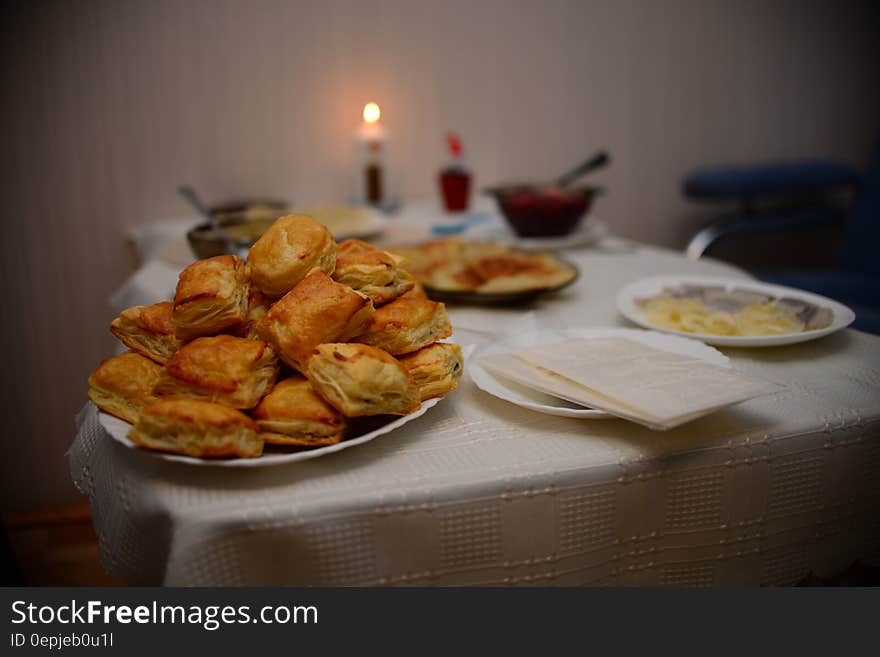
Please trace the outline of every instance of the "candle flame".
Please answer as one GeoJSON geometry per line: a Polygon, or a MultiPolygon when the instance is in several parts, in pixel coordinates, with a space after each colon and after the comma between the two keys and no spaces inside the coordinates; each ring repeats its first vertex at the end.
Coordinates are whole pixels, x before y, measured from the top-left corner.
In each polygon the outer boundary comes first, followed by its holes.
{"type": "Polygon", "coordinates": [[[363,111],[363,117],[366,122],[371,124],[377,122],[381,116],[381,112],[379,107],[375,102],[370,102],[365,105],[363,111]]]}

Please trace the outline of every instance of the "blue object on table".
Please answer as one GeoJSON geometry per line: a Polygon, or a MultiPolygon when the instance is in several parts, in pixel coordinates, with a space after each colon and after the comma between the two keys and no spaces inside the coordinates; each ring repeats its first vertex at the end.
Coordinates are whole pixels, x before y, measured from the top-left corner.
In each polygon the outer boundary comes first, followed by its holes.
{"type": "Polygon", "coordinates": [[[473,213],[467,216],[463,221],[452,224],[436,224],[431,227],[431,232],[435,235],[453,235],[462,233],[471,227],[489,221],[492,216],[488,213],[483,212],[481,213],[473,213]]]}

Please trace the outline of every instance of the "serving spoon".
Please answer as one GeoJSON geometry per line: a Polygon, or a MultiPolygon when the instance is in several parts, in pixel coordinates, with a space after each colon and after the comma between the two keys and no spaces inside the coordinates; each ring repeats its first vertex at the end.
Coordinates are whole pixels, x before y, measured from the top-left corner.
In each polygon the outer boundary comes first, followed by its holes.
{"type": "Polygon", "coordinates": [[[554,180],[554,184],[559,187],[566,187],[585,174],[605,166],[610,162],[610,157],[606,151],[603,150],[598,152],[588,159],[554,180]]]}
{"type": "MultiPolygon", "coordinates": [[[[583,175],[605,166],[610,162],[610,156],[605,150],[601,150],[572,169],[559,176],[550,182],[530,183],[502,184],[484,188],[483,192],[496,197],[515,191],[530,190],[541,192],[541,190],[560,189],[566,188],[583,175]]],[[[600,193],[604,191],[599,188],[592,188],[593,193],[600,193]]]]}
{"type": "Polygon", "coordinates": [[[225,245],[227,252],[232,253],[236,253],[237,251],[229,235],[216,216],[212,214],[201,200],[194,188],[188,185],[179,185],[178,192],[209,224],[214,232],[225,245]]]}
{"type": "Polygon", "coordinates": [[[206,207],[194,189],[188,185],[180,185],[178,188],[178,193],[201,215],[211,224],[214,229],[222,231],[223,229],[216,218],[206,207]]]}

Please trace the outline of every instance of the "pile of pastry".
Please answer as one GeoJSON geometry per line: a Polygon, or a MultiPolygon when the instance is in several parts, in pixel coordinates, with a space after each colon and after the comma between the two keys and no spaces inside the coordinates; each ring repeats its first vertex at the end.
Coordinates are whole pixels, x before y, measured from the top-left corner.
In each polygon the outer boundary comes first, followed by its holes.
{"type": "Polygon", "coordinates": [[[444,304],[430,301],[396,255],[355,239],[336,244],[326,226],[306,216],[290,215],[278,219],[251,248],[247,262],[231,254],[195,261],[180,274],[173,302],[127,308],[112,323],[109,330],[131,350],[102,362],[89,378],[89,398],[102,410],[133,424],[128,439],[145,448],[197,457],[258,457],[266,444],[308,448],[334,444],[344,439],[352,418],[380,415],[407,415],[420,407],[422,401],[447,393],[457,386],[463,367],[460,347],[439,341],[452,335],[452,328],[444,304]]]}
{"type": "Polygon", "coordinates": [[[407,267],[420,283],[440,291],[461,291],[485,293],[499,293],[522,292],[559,287],[572,280],[578,274],[575,270],[548,253],[527,252],[494,242],[469,242],[455,238],[445,238],[410,246],[395,248],[395,252],[406,259],[407,267]]]}

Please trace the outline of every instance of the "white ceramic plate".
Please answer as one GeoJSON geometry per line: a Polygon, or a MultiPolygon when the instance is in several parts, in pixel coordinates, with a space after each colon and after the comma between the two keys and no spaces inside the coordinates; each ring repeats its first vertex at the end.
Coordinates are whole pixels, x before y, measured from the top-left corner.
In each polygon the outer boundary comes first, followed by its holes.
{"type": "Polygon", "coordinates": [[[539,238],[535,237],[530,238],[515,236],[513,243],[516,247],[528,250],[556,250],[589,246],[596,244],[608,234],[607,226],[599,220],[590,216],[585,216],[576,230],[565,236],[539,238]]]}
{"type": "Polygon", "coordinates": [[[314,206],[295,208],[290,211],[312,216],[326,225],[333,235],[336,241],[342,241],[346,239],[365,239],[373,237],[382,232],[387,227],[388,221],[385,215],[373,208],[367,207],[356,207],[344,205],[314,206]]]}
{"type": "Polygon", "coordinates": [[[476,385],[489,394],[527,409],[556,416],[595,419],[608,419],[616,417],[603,411],[587,408],[532,389],[491,373],[480,365],[479,359],[484,356],[507,353],[515,349],[540,345],[552,344],[568,340],[586,338],[619,337],[633,340],[654,348],[692,357],[723,366],[732,367],[729,359],[715,349],[695,340],[646,330],[619,328],[570,328],[572,329],[531,331],[509,337],[477,351],[468,363],[467,372],[476,385]]]}
{"type": "MultiPolygon", "coordinates": [[[[288,453],[268,451],[258,458],[220,459],[206,459],[170,454],[148,450],[142,450],[164,460],[202,466],[246,468],[263,467],[290,463],[312,459],[369,442],[400,427],[421,416],[438,403],[443,398],[433,398],[422,402],[419,409],[408,415],[393,419],[387,423],[362,435],[331,445],[318,448],[288,453]]],[[[132,425],[124,421],[103,412],[99,412],[99,422],[114,440],[132,449],[141,449],[126,437],[132,425]]]]}
{"type": "Polygon", "coordinates": [[[499,215],[496,221],[491,222],[485,227],[478,225],[467,232],[467,238],[475,240],[494,240],[503,241],[511,246],[527,250],[557,250],[582,247],[594,245],[608,235],[608,229],[605,223],[590,215],[584,217],[578,227],[570,235],[543,238],[533,237],[520,237],[508,226],[503,217],[499,215]]]}
{"type": "Polygon", "coordinates": [[[764,347],[791,344],[817,339],[845,328],[855,320],[855,313],[848,307],[829,298],[794,288],[763,283],[748,279],[683,275],[650,277],[633,282],[620,290],[617,297],[617,309],[630,321],[649,329],[696,339],[711,345],[737,347],[764,347]],[[821,329],[769,336],[724,336],[705,334],[696,334],[657,327],[647,322],[635,300],[647,298],[660,294],[665,287],[674,287],[682,284],[720,285],[728,289],[736,289],[757,292],[775,297],[787,297],[801,300],[831,310],[833,317],[831,325],[821,329]]]}

